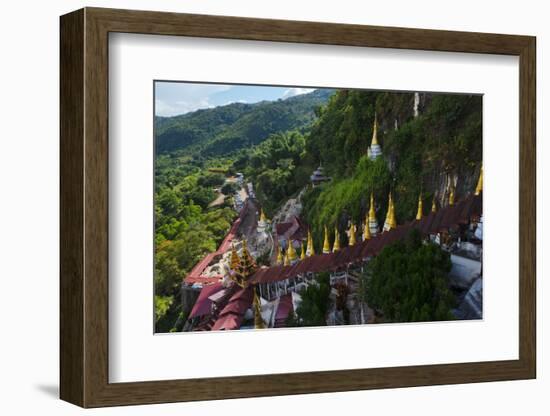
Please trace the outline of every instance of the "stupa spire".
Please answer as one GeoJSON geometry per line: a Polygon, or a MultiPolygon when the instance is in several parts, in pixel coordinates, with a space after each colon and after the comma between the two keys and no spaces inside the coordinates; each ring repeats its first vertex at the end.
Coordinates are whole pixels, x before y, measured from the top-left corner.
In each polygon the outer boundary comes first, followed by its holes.
{"type": "Polygon", "coordinates": [[[241,260],[236,249],[234,244],[232,244],[231,254],[230,261],[230,269],[234,271],[237,271],[238,268],[241,260]]]}
{"type": "Polygon", "coordinates": [[[475,191],[475,195],[479,195],[482,192],[483,188],[483,166],[481,166],[480,171],[479,177],[475,191]]]}
{"type": "Polygon", "coordinates": [[[418,207],[416,216],[416,220],[421,220],[423,215],[423,206],[422,195],[420,192],[418,200],[418,207]]]}
{"type": "Polygon", "coordinates": [[[338,229],[335,226],[335,238],[332,252],[336,252],[340,250],[340,241],[338,229]]]}
{"type": "Polygon", "coordinates": [[[367,156],[372,160],[374,160],[383,154],[380,146],[378,142],[377,131],[378,133],[378,127],[377,116],[375,112],[373,129],[373,133],[370,146],[368,147],[367,156]]]}
{"type": "Polygon", "coordinates": [[[432,201],[431,212],[433,213],[437,212],[437,208],[436,201],[435,195],[432,201]]]}
{"type": "Polygon", "coordinates": [[[372,147],[373,146],[378,145],[377,132],[378,123],[377,120],[377,116],[375,112],[375,115],[373,129],[373,133],[371,143],[371,149],[372,147]]]}
{"type": "Polygon", "coordinates": [[[455,201],[455,196],[454,187],[452,186],[451,185],[450,189],[448,202],[450,206],[454,205],[455,201]]]}
{"type": "Polygon", "coordinates": [[[386,218],[383,229],[384,231],[388,231],[394,228],[397,226],[395,217],[394,204],[391,192],[390,191],[389,197],[388,208],[386,218]]]}
{"type": "Polygon", "coordinates": [[[356,228],[354,224],[352,222],[349,232],[349,246],[352,246],[356,244],[356,228]]]}
{"type": "Polygon", "coordinates": [[[297,255],[295,249],[293,245],[292,240],[289,239],[288,244],[287,255],[290,263],[296,260],[297,259],[297,255]]]}
{"type": "Polygon", "coordinates": [[[240,262],[238,269],[238,274],[242,280],[243,286],[248,278],[250,276],[257,270],[257,266],[248,249],[246,240],[243,240],[242,245],[242,250],[240,262]]]}
{"type": "Polygon", "coordinates": [[[369,234],[372,236],[377,234],[378,230],[378,223],[376,218],[375,209],[375,205],[373,192],[371,190],[370,201],[370,206],[368,214],[368,218],[369,234]]]}
{"type": "Polygon", "coordinates": [[[369,221],[369,217],[368,214],[365,218],[365,222],[363,232],[363,241],[365,241],[371,239],[371,234],[369,221]]]}
{"type": "Polygon", "coordinates": [[[282,265],[284,261],[283,257],[279,244],[277,244],[277,251],[276,264],[278,265],[282,265]]]}
{"type": "Polygon", "coordinates": [[[368,217],[369,221],[376,221],[376,218],[374,204],[374,199],[373,192],[371,192],[370,199],[370,205],[368,217]]]}
{"type": "Polygon", "coordinates": [[[329,241],[328,230],[326,226],[324,228],[324,237],[323,250],[323,254],[327,254],[331,252],[330,243],[329,241]]]}
{"type": "Polygon", "coordinates": [[[315,254],[314,249],[312,235],[311,236],[311,232],[308,228],[307,247],[306,252],[306,256],[311,256],[315,254]]]}
{"type": "Polygon", "coordinates": [[[304,243],[302,243],[301,250],[300,260],[304,260],[306,257],[306,247],[304,243]]]}
{"type": "Polygon", "coordinates": [[[265,329],[266,325],[262,317],[261,312],[261,301],[259,296],[256,290],[254,290],[254,298],[253,302],[254,310],[254,323],[255,329],[265,329]]]}

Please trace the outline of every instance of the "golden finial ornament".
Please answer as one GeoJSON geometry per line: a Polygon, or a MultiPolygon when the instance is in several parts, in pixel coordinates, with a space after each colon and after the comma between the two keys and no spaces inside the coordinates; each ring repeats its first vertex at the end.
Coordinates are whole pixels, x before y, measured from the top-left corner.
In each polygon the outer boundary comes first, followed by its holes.
{"type": "Polygon", "coordinates": [[[356,228],[354,224],[352,222],[349,232],[349,246],[352,246],[356,244],[356,228]]]}
{"type": "Polygon", "coordinates": [[[232,244],[231,254],[230,263],[230,269],[234,271],[237,271],[239,265],[241,260],[236,249],[234,244],[232,244]]]}
{"type": "Polygon", "coordinates": [[[307,243],[306,256],[311,256],[315,254],[314,249],[312,236],[310,230],[308,230],[308,236],[307,243]]]}
{"type": "Polygon", "coordinates": [[[373,222],[377,220],[376,219],[374,204],[374,199],[373,192],[371,192],[370,201],[370,205],[368,217],[369,221],[373,222]]]}
{"type": "Polygon", "coordinates": [[[372,236],[371,235],[369,222],[369,218],[367,215],[365,218],[365,221],[363,233],[363,241],[365,241],[371,239],[372,236]]]}
{"type": "Polygon", "coordinates": [[[476,197],[478,195],[482,192],[483,186],[483,165],[482,167],[481,165],[480,172],[475,192],[476,197]]]}
{"type": "Polygon", "coordinates": [[[282,265],[284,261],[283,257],[279,244],[277,244],[277,251],[276,264],[278,265],[282,265]]]}
{"type": "Polygon", "coordinates": [[[261,314],[261,301],[259,296],[256,290],[254,288],[254,302],[253,300],[254,306],[254,323],[255,329],[265,329],[266,325],[261,314]]]}
{"type": "Polygon", "coordinates": [[[423,207],[422,194],[419,194],[418,203],[418,207],[416,216],[416,220],[421,220],[423,215],[423,207]]]}
{"type": "Polygon", "coordinates": [[[295,249],[293,245],[292,240],[289,239],[288,244],[287,255],[290,263],[297,259],[297,255],[295,249]]]}
{"type": "Polygon", "coordinates": [[[377,116],[375,112],[374,124],[373,129],[373,133],[371,143],[371,147],[375,145],[378,145],[377,134],[377,129],[378,125],[377,120],[377,116]]]}
{"type": "Polygon", "coordinates": [[[332,252],[336,252],[340,250],[340,240],[338,231],[336,227],[335,228],[335,238],[332,252]]]}
{"type": "Polygon", "coordinates": [[[328,231],[327,227],[325,225],[324,230],[324,237],[323,250],[323,254],[329,254],[331,251],[329,240],[328,231]]]}

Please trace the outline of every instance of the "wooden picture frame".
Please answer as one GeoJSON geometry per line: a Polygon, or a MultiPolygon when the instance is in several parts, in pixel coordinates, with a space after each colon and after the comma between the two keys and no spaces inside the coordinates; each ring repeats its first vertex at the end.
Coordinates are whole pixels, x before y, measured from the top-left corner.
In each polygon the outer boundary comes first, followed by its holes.
{"type": "Polygon", "coordinates": [[[522,36],[382,27],[139,11],[85,8],[60,17],[60,60],[61,72],[60,111],[61,157],[60,328],[60,395],[62,399],[83,407],[92,407],[326,392],[536,378],[536,308],[535,271],[536,257],[536,145],[535,141],[536,113],[536,41],[534,37],[522,36]],[[519,359],[515,360],[281,374],[127,383],[109,383],[108,370],[108,36],[110,32],[339,45],[509,55],[518,56],[520,69],[519,92],[520,136],[519,149],[520,165],[519,248],[519,359]]]}

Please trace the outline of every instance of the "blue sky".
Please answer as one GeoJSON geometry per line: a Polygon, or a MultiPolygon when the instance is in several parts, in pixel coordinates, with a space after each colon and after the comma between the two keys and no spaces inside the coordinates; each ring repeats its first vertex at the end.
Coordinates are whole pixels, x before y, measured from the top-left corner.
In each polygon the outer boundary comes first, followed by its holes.
{"type": "Polygon", "coordinates": [[[155,112],[157,116],[172,116],[206,108],[211,108],[236,102],[255,103],[264,100],[272,100],[283,99],[310,92],[314,90],[309,88],[234,85],[218,84],[207,84],[176,82],[155,82],[155,112]]]}

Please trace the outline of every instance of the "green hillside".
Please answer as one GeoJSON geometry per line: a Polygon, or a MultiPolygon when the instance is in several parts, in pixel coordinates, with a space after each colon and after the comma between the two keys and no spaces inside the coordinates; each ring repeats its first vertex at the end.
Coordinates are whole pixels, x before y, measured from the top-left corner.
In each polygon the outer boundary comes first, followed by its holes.
{"type": "Polygon", "coordinates": [[[316,108],[326,103],[327,99],[335,91],[324,89],[282,100],[272,101],[265,101],[253,104],[235,103],[210,109],[199,110],[194,112],[172,117],[156,117],[155,122],[156,150],[157,154],[170,153],[176,151],[187,154],[200,154],[205,157],[224,156],[243,148],[255,145],[266,139],[271,134],[296,129],[303,129],[314,120],[316,108]]]}

